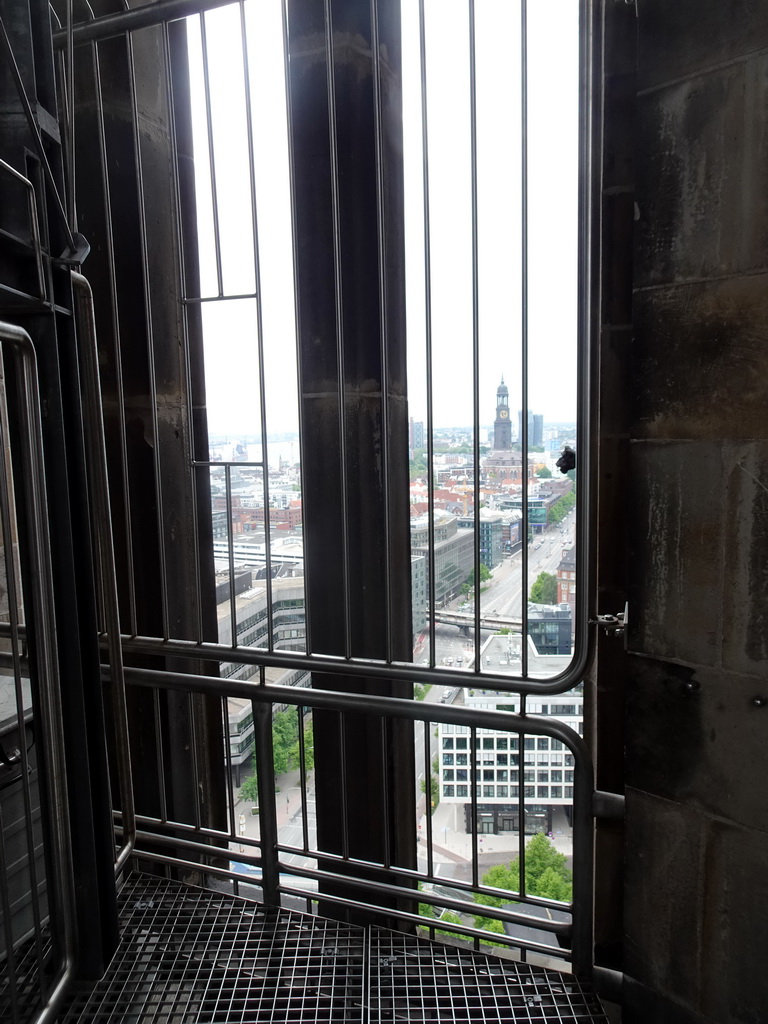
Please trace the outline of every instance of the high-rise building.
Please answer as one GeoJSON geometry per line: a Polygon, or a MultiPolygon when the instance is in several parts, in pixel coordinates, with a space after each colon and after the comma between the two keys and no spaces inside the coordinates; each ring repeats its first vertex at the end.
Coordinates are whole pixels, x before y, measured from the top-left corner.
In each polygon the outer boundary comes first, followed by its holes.
{"type": "Polygon", "coordinates": [[[421,421],[415,421],[411,416],[409,424],[409,445],[411,453],[416,450],[425,449],[424,423],[421,421]]]}
{"type": "MultiPolygon", "coordinates": [[[[543,443],[543,426],[544,422],[542,414],[534,414],[529,409],[527,417],[528,435],[527,439],[528,447],[540,447],[543,443]]],[[[522,441],[522,411],[518,409],[518,442],[522,441]]]]}
{"type": "Polygon", "coordinates": [[[508,389],[502,376],[501,382],[497,390],[497,399],[496,416],[494,424],[494,439],[493,444],[494,450],[508,450],[512,445],[511,426],[509,415],[509,408],[508,389]]]}

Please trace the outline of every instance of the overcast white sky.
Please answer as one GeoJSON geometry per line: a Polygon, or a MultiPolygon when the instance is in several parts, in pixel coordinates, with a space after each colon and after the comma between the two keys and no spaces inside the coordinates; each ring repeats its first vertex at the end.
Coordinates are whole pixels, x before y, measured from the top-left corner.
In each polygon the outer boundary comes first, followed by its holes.
{"type": "MultiPolygon", "coordinates": [[[[577,204],[578,0],[529,0],[529,406],[550,421],[575,419],[577,204]]],[[[430,189],[434,426],[472,424],[472,297],[468,0],[426,0],[430,189]]],[[[521,285],[519,4],[511,0],[476,0],[477,47],[479,312],[481,425],[493,422],[496,390],[502,372],[509,387],[515,425],[520,389],[521,285]]],[[[250,0],[246,3],[260,251],[268,426],[271,435],[297,429],[292,251],[280,0],[250,0]]],[[[253,252],[239,5],[206,14],[216,182],[224,294],[235,295],[254,290],[253,252]]],[[[402,0],[407,312],[410,411],[416,420],[426,420],[424,339],[425,327],[420,75],[417,0],[402,0]]],[[[259,433],[256,301],[230,300],[203,304],[210,433],[259,433]]],[[[199,19],[190,18],[189,31],[203,296],[217,295],[217,284],[199,19]]]]}

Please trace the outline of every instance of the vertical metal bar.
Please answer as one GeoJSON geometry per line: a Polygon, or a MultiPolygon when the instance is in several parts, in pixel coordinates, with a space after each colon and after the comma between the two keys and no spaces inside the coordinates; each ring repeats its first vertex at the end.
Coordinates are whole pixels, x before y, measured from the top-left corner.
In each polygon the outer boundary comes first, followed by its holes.
{"type": "Polygon", "coordinates": [[[191,763],[191,770],[193,781],[195,826],[199,829],[201,827],[202,819],[200,795],[202,782],[197,751],[197,738],[199,734],[196,718],[195,703],[196,696],[189,692],[187,698],[189,719],[190,737],[189,748],[191,763]]]}
{"type": "Polygon", "coordinates": [[[479,441],[480,428],[479,395],[479,274],[478,241],[477,162],[477,107],[476,82],[475,9],[474,0],[469,0],[469,52],[471,207],[472,291],[472,349],[473,455],[474,466],[473,483],[473,501],[474,505],[473,528],[474,611],[475,661],[479,662],[479,648],[481,624],[480,549],[480,464],[479,441]]]}
{"type": "Polygon", "coordinates": [[[48,821],[54,877],[48,889],[52,916],[61,939],[61,968],[51,983],[47,1005],[38,1017],[38,1024],[50,1024],[74,974],[76,944],[75,925],[75,903],[63,735],[61,730],[62,712],[57,670],[50,550],[42,445],[41,415],[34,348],[27,331],[9,324],[0,324],[0,340],[8,342],[15,354],[15,384],[19,396],[18,407],[22,417],[21,432],[26,442],[23,469],[23,493],[30,526],[28,560],[32,585],[26,601],[35,630],[35,661],[38,683],[40,737],[49,757],[46,773],[48,800],[48,821]]]}
{"type": "Polygon", "coordinates": [[[222,297],[224,293],[223,282],[219,220],[212,118],[211,103],[205,11],[199,15],[201,38],[201,51],[203,67],[204,88],[210,177],[211,185],[212,214],[214,234],[214,243],[216,263],[218,296],[222,297]]]}
{"type": "Polygon", "coordinates": [[[427,558],[430,667],[435,665],[436,644],[435,629],[436,595],[435,566],[434,494],[433,394],[432,355],[431,247],[430,204],[429,194],[430,186],[429,163],[425,19],[424,0],[419,0],[420,87],[422,132],[422,171],[424,239],[426,378],[427,423],[428,517],[428,547],[427,558]]]}
{"type": "MultiPolygon", "coordinates": [[[[29,868],[30,889],[37,963],[37,977],[41,992],[41,999],[44,1004],[47,993],[46,975],[41,937],[42,933],[31,801],[29,789],[30,771],[26,738],[21,662],[19,647],[19,629],[18,612],[20,604],[16,586],[15,565],[10,490],[8,482],[3,421],[0,417],[0,510],[5,561],[6,592],[8,605],[17,725],[20,736],[19,745],[21,776],[20,780],[25,826],[24,830],[29,868]]],[[[0,845],[0,865],[3,889],[6,885],[8,861],[5,852],[4,845],[0,845]]],[[[15,984],[12,947],[6,940],[6,949],[10,954],[7,967],[13,988],[15,984]]],[[[4,918],[7,895],[4,890],[3,906],[4,918]]],[[[9,930],[11,922],[9,911],[6,921],[9,930]]]]}
{"type": "Polygon", "coordinates": [[[529,518],[528,499],[528,250],[528,134],[527,119],[528,111],[527,88],[527,0],[521,0],[521,251],[522,281],[521,310],[521,414],[520,429],[522,500],[522,519],[521,524],[523,535],[521,567],[522,579],[521,610],[521,675],[523,679],[528,679],[528,632],[529,558],[528,535],[529,518]]]}
{"type": "Polygon", "coordinates": [[[228,708],[229,710],[228,699],[225,695],[221,699],[223,734],[224,738],[227,779],[228,811],[230,832],[233,837],[237,834],[235,815],[235,805],[233,779],[233,765],[231,753],[231,735],[228,708]]]}
{"type": "Polygon", "coordinates": [[[340,741],[339,746],[339,757],[341,781],[341,808],[342,830],[342,855],[345,859],[349,859],[349,818],[347,772],[345,725],[349,718],[340,712],[337,716],[340,741]]]}
{"type": "MultiPolygon", "coordinates": [[[[0,905],[5,935],[6,962],[3,974],[7,979],[12,1017],[12,1024],[20,1024],[18,990],[17,985],[13,931],[12,929],[11,904],[7,881],[7,871],[5,867],[8,863],[5,844],[5,828],[2,818],[2,806],[0,803],[0,867],[4,868],[0,874],[0,905]]],[[[44,973],[38,976],[44,978],[44,973]]]]}
{"type": "Polygon", "coordinates": [[[387,769],[387,762],[389,755],[387,720],[383,717],[379,720],[380,726],[380,737],[379,741],[382,754],[382,787],[381,798],[383,833],[383,864],[385,868],[391,867],[390,848],[390,839],[391,833],[389,809],[391,805],[390,798],[389,773],[387,769]]]}
{"type": "Polygon", "coordinates": [[[72,229],[77,232],[76,189],[75,125],[74,83],[75,85],[74,66],[73,16],[73,0],[67,0],[66,8],[67,54],[67,136],[67,158],[66,162],[67,172],[68,194],[67,211],[72,229]]]}
{"type": "Polygon", "coordinates": [[[263,896],[265,904],[277,906],[280,902],[279,887],[279,865],[277,848],[278,832],[275,796],[272,725],[272,712],[271,705],[260,702],[252,701],[255,741],[255,755],[257,770],[257,783],[259,798],[259,809],[263,896]]]}
{"type": "Polygon", "coordinates": [[[253,253],[256,300],[257,351],[259,382],[260,424],[262,456],[262,484],[264,507],[267,618],[268,628],[267,649],[272,651],[274,633],[270,514],[268,445],[262,301],[259,232],[254,157],[253,125],[249,60],[244,1],[239,0],[241,41],[243,61],[250,194],[252,225],[253,253]]]}
{"type": "MultiPolygon", "coordinates": [[[[386,611],[386,659],[390,662],[394,659],[392,625],[394,618],[390,577],[392,564],[390,513],[390,490],[389,481],[390,463],[389,384],[389,342],[387,320],[387,283],[386,278],[387,252],[384,225],[384,181],[381,76],[381,60],[379,30],[378,0],[370,0],[375,146],[377,217],[379,311],[381,378],[382,496],[384,511],[384,544],[385,548],[384,603],[386,611]]],[[[384,821],[388,823],[388,813],[384,821]]]]}
{"type": "MultiPolygon", "coordinates": [[[[434,874],[433,827],[431,800],[431,733],[432,723],[425,721],[423,725],[424,731],[424,765],[426,820],[427,826],[426,832],[427,846],[427,873],[431,878],[434,874]]],[[[438,771],[438,785],[442,773],[438,771]]]]}
{"type": "Polygon", "coordinates": [[[470,726],[470,778],[471,812],[472,817],[471,828],[472,866],[471,864],[472,884],[475,888],[478,884],[478,839],[477,832],[478,810],[478,790],[479,774],[477,766],[478,755],[477,746],[477,730],[475,726],[470,726]]]}
{"type": "Polygon", "coordinates": [[[120,871],[135,846],[136,832],[127,708],[120,630],[118,595],[115,565],[109,485],[98,360],[98,351],[93,298],[89,282],[80,273],[72,271],[71,278],[76,301],[77,325],[79,334],[78,353],[83,394],[85,436],[90,494],[94,516],[94,530],[108,646],[114,719],[114,734],[118,765],[123,829],[123,843],[116,860],[116,871],[120,871]]]}
{"type": "MultiPolygon", "coordinates": [[[[289,58],[287,0],[281,0],[281,12],[285,93],[286,93],[288,155],[292,228],[291,237],[293,274],[296,282],[298,274],[298,243],[296,229],[296,207],[293,136],[292,97],[289,58]]],[[[298,411],[299,436],[304,437],[304,416],[303,399],[304,391],[302,361],[300,352],[301,336],[301,317],[298,303],[294,298],[294,311],[296,334],[297,358],[297,382],[299,394],[298,411]]],[[[308,654],[313,650],[311,627],[312,618],[310,604],[310,593],[305,574],[304,579],[305,623],[305,649],[308,654]]],[[[302,494],[306,494],[305,479],[305,468],[302,462],[300,466],[300,475],[302,494]]],[[[303,536],[304,564],[308,564],[307,555],[307,537],[303,536]]]]}
{"type": "Polygon", "coordinates": [[[170,636],[168,601],[168,576],[163,535],[164,516],[163,511],[163,496],[164,490],[161,469],[157,395],[155,374],[154,339],[151,305],[151,288],[149,274],[149,254],[145,211],[143,171],[141,152],[141,140],[138,124],[138,105],[136,92],[135,69],[132,39],[129,34],[126,39],[128,61],[130,72],[129,76],[134,140],[134,166],[137,183],[142,272],[145,307],[145,324],[147,336],[147,354],[152,427],[153,433],[153,462],[156,497],[156,521],[158,533],[159,565],[160,570],[163,637],[167,640],[170,636]]]}
{"type": "Polygon", "coordinates": [[[227,518],[228,544],[228,568],[230,591],[229,598],[230,604],[231,645],[233,649],[237,647],[237,614],[235,594],[234,544],[232,513],[231,476],[231,464],[227,462],[224,466],[225,472],[225,498],[227,518]]]}
{"type": "Polygon", "coordinates": [[[120,463],[123,486],[122,513],[125,525],[127,582],[129,605],[129,630],[132,635],[138,634],[134,569],[132,519],[128,495],[130,490],[126,439],[127,428],[121,347],[121,320],[118,305],[118,286],[115,262],[115,251],[112,221],[112,205],[104,120],[104,109],[98,44],[94,43],[93,57],[94,65],[94,84],[97,114],[97,125],[105,218],[105,230],[106,252],[110,286],[110,299],[115,350],[114,366],[116,379],[117,403],[120,443],[120,463]]]}
{"type": "Polygon", "coordinates": [[[299,782],[300,786],[302,817],[302,830],[303,848],[306,853],[309,849],[308,816],[308,810],[306,798],[306,755],[304,725],[304,715],[301,706],[297,706],[297,710],[299,715],[299,765],[300,775],[299,782]]]}
{"type": "MultiPolygon", "coordinates": [[[[179,252],[177,263],[179,295],[184,306],[182,318],[184,394],[191,440],[190,481],[190,499],[192,523],[198,523],[198,505],[197,494],[199,469],[195,465],[197,435],[191,382],[192,376],[190,361],[188,310],[185,300],[188,296],[184,250],[184,233],[182,223],[182,198],[181,194],[175,106],[172,77],[173,58],[167,21],[162,23],[165,70],[166,96],[171,143],[170,147],[175,201],[176,242],[179,252]]],[[[197,637],[200,642],[204,640],[201,563],[199,530],[194,530],[195,553],[194,565],[197,623],[197,637]]],[[[210,453],[206,451],[203,455],[207,461],[210,453]]]]}
{"type": "Polygon", "coordinates": [[[336,123],[335,80],[331,0],[324,0],[326,62],[329,117],[329,134],[334,254],[334,269],[336,312],[336,343],[338,372],[339,448],[341,496],[341,514],[344,592],[343,597],[344,634],[344,657],[351,658],[351,624],[350,557],[348,519],[347,474],[345,353],[341,269],[341,237],[338,158],[336,123]]]}
{"type": "MultiPolygon", "coordinates": [[[[519,824],[518,833],[519,892],[522,897],[526,892],[525,872],[526,854],[525,834],[526,816],[525,785],[525,763],[526,759],[525,750],[525,734],[521,732],[519,736],[521,775],[521,784],[519,788],[518,803],[519,824]]],[[[526,712],[526,694],[521,694],[520,714],[524,716],[526,712]]]]}
{"type": "Polygon", "coordinates": [[[155,736],[155,750],[157,761],[157,768],[159,787],[159,795],[160,813],[163,821],[168,821],[168,811],[166,785],[166,771],[164,755],[161,723],[162,719],[162,709],[158,690],[153,688],[153,720],[155,736]]]}

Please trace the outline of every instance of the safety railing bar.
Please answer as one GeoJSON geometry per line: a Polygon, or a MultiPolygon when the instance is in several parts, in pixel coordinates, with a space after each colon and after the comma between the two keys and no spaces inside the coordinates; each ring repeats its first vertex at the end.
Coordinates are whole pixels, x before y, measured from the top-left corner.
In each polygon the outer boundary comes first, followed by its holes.
{"type": "Polygon", "coordinates": [[[31,181],[6,162],[0,159],[0,169],[14,178],[21,183],[27,192],[30,214],[31,245],[34,251],[39,287],[39,300],[46,301],[45,276],[42,255],[42,245],[40,235],[35,191],[31,181]]]}
{"type": "MultiPolygon", "coordinates": [[[[164,22],[176,21],[220,7],[233,4],[233,0],[163,0],[147,6],[106,15],[86,21],[74,24],[72,32],[74,44],[78,45],[93,40],[102,40],[116,37],[135,30],[156,26],[164,22]]],[[[67,44],[67,35],[66,28],[52,33],[54,49],[63,49],[67,44]]]]}
{"type": "Polygon", "coordinates": [[[432,819],[431,796],[431,735],[432,723],[424,720],[423,724],[424,736],[424,756],[425,792],[427,831],[427,866],[429,875],[434,874],[433,826],[432,819]]]}
{"type": "Polygon", "coordinates": [[[21,430],[26,442],[23,475],[23,502],[28,514],[29,562],[31,585],[26,596],[27,607],[32,606],[35,632],[41,739],[51,758],[46,765],[48,834],[51,842],[50,862],[55,882],[49,888],[52,917],[61,939],[61,965],[50,982],[47,1004],[37,1016],[35,1024],[49,1024],[74,977],[76,966],[75,896],[71,850],[61,699],[58,682],[50,544],[47,534],[47,510],[39,393],[34,345],[28,333],[18,326],[0,322],[0,341],[7,342],[15,355],[15,381],[19,396],[18,409],[22,417],[21,430]]]}
{"type": "MultiPolygon", "coordinates": [[[[8,979],[8,987],[12,1016],[12,1024],[20,1024],[19,1007],[15,960],[15,945],[12,927],[12,912],[11,901],[8,884],[7,874],[4,869],[0,874],[0,906],[3,928],[5,933],[4,938],[6,954],[6,965],[3,973],[8,979]]],[[[8,863],[5,845],[5,828],[2,812],[2,804],[0,804],[0,866],[4,867],[8,863]]]]}
{"type": "Polygon", "coordinates": [[[428,547],[427,558],[429,657],[429,666],[434,666],[436,658],[435,612],[436,608],[436,568],[434,515],[435,511],[434,484],[434,427],[433,360],[431,275],[431,244],[429,150],[428,137],[426,42],[424,0],[419,0],[419,30],[422,168],[425,314],[426,403],[427,411],[427,522],[428,547]]]}
{"type": "Polygon", "coordinates": [[[227,696],[222,696],[221,700],[222,722],[222,728],[224,740],[225,764],[227,779],[228,814],[231,834],[236,834],[234,789],[232,781],[233,775],[233,764],[231,750],[232,735],[230,729],[227,696]]]}
{"type": "Polygon", "coordinates": [[[330,163],[334,282],[336,338],[338,425],[340,498],[341,552],[343,587],[344,654],[348,659],[352,654],[352,636],[351,613],[352,600],[350,560],[347,439],[346,418],[347,414],[346,387],[346,372],[341,238],[341,220],[338,157],[338,139],[336,115],[336,94],[332,0],[323,0],[328,118],[328,138],[330,163]]]}
{"type": "Polygon", "coordinates": [[[198,305],[208,303],[213,303],[246,300],[259,300],[259,295],[255,292],[250,292],[246,293],[232,293],[220,295],[196,296],[185,296],[181,301],[181,305],[198,305]]]}
{"type": "MultiPolygon", "coordinates": [[[[235,649],[221,644],[144,636],[134,637],[124,633],[122,640],[124,653],[174,656],[216,661],[294,668],[310,672],[326,672],[341,675],[359,675],[361,672],[371,678],[402,681],[405,677],[412,682],[449,686],[477,686],[477,679],[471,672],[426,667],[406,662],[387,663],[358,657],[352,658],[323,654],[307,654],[242,646],[235,649]]],[[[584,666],[572,663],[565,672],[545,680],[522,680],[516,677],[489,673],[482,676],[483,689],[515,693],[542,694],[561,694],[583,681],[584,666]]]]}
{"type": "Polygon", "coordinates": [[[480,672],[481,616],[481,589],[480,568],[481,564],[480,537],[480,409],[479,386],[480,375],[479,276],[477,129],[475,10],[474,0],[469,0],[468,7],[470,150],[471,229],[472,321],[472,446],[474,467],[473,477],[473,575],[475,672],[480,672]]]}
{"type": "MultiPolygon", "coordinates": [[[[147,831],[137,830],[137,850],[141,850],[140,843],[156,844],[162,846],[169,846],[217,860],[239,861],[261,867],[262,862],[260,857],[255,858],[249,854],[242,854],[224,847],[219,848],[200,842],[196,842],[184,837],[169,836],[147,831]]],[[[226,841],[231,842],[233,838],[227,837],[226,841]]],[[[116,831],[120,831],[119,827],[116,831]]]]}
{"type": "MultiPolygon", "coordinates": [[[[176,832],[182,833],[187,832],[194,833],[202,838],[223,841],[238,842],[240,838],[236,832],[228,832],[203,826],[196,826],[187,822],[179,822],[172,819],[160,818],[154,816],[138,814],[136,819],[140,832],[142,826],[152,830],[152,835],[163,834],[159,829],[165,829],[167,833],[176,832]]],[[[113,818],[116,823],[116,828],[120,827],[121,816],[119,810],[113,810],[113,818]]],[[[261,841],[249,837],[248,843],[259,845],[261,841]]]]}
{"type": "MultiPolygon", "coordinates": [[[[384,558],[383,601],[385,625],[385,659],[391,662],[394,657],[393,636],[394,608],[391,582],[392,566],[391,510],[390,501],[390,424],[389,401],[389,352],[387,267],[387,242],[384,225],[385,212],[384,207],[385,185],[383,150],[381,67],[381,50],[379,38],[378,0],[370,0],[369,9],[371,24],[371,51],[373,86],[374,144],[376,175],[376,221],[378,264],[379,338],[380,365],[381,453],[382,467],[380,476],[382,489],[384,558]]],[[[388,824],[388,815],[384,822],[388,824]]]]}
{"type": "Polygon", "coordinates": [[[159,691],[153,691],[153,710],[152,725],[154,737],[156,764],[158,783],[158,794],[161,816],[161,820],[167,820],[168,810],[168,804],[166,788],[166,774],[164,768],[165,762],[162,723],[162,711],[159,691]]]}
{"type": "MultiPolygon", "coordinates": [[[[175,261],[177,285],[183,314],[181,318],[182,342],[183,391],[190,439],[189,446],[193,455],[196,451],[197,441],[194,374],[191,367],[189,329],[189,314],[184,304],[187,283],[186,278],[186,265],[183,198],[179,165],[179,149],[177,129],[176,104],[173,86],[174,59],[168,23],[164,22],[162,26],[162,39],[165,64],[165,85],[170,137],[171,141],[170,148],[174,194],[174,224],[178,257],[175,261]]],[[[193,562],[196,624],[198,640],[204,637],[202,592],[201,543],[200,531],[195,529],[193,562]]],[[[198,489],[198,478],[194,466],[190,465],[189,476],[190,491],[189,496],[191,521],[197,524],[199,520],[198,489]]],[[[186,52],[185,69],[188,73],[188,37],[185,29],[184,37],[186,52]]]]}
{"type": "Polygon", "coordinates": [[[102,595],[109,656],[114,735],[119,774],[118,782],[124,818],[124,845],[116,856],[115,871],[120,871],[130,855],[135,835],[135,814],[128,720],[120,629],[119,605],[107,463],[93,295],[88,281],[80,272],[72,271],[71,278],[76,304],[76,322],[79,335],[78,354],[82,391],[88,480],[93,514],[93,529],[96,540],[96,554],[102,595]]]}
{"type": "Polygon", "coordinates": [[[216,277],[219,297],[224,295],[220,227],[218,208],[218,193],[216,171],[216,160],[213,131],[213,122],[211,106],[211,93],[205,11],[199,16],[205,107],[208,159],[208,171],[210,179],[210,193],[214,242],[214,250],[216,266],[216,277]]]}
{"type": "Polygon", "coordinates": [[[263,469],[262,476],[262,485],[264,516],[265,573],[268,631],[268,647],[272,649],[274,636],[270,504],[268,448],[268,432],[266,406],[266,380],[264,350],[263,304],[262,298],[260,245],[255,166],[254,161],[254,140],[249,55],[244,2],[240,0],[239,5],[241,41],[242,51],[248,159],[254,277],[257,296],[256,307],[256,340],[258,371],[259,417],[263,469]]]}
{"type": "Polygon", "coordinates": [[[521,608],[522,616],[521,671],[523,678],[528,677],[528,650],[527,645],[528,625],[529,569],[528,533],[529,528],[528,485],[529,462],[528,457],[528,372],[529,368],[528,351],[528,141],[527,36],[527,0],[520,0],[520,20],[521,26],[520,49],[521,125],[521,398],[520,435],[519,439],[521,450],[521,521],[522,539],[521,556],[522,593],[521,608]]]}
{"type": "MultiPolygon", "coordinates": [[[[30,767],[25,731],[24,696],[22,690],[22,671],[18,631],[18,615],[23,595],[17,592],[16,571],[11,514],[11,491],[8,478],[8,460],[6,456],[6,444],[12,461],[10,436],[6,441],[3,418],[0,418],[0,517],[4,551],[5,582],[11,638],[11,657],[14,686],[16,721],[20,734],[19,749],[20,753],[22,802],[25,826],[24,832],[30,883],[30,890],[38,968],[38,982],[43,1003],[46,997],[47,983],[45,977],[42,943],[42,918],[40,913],[36,858],[30,788],[30,767]]],[[[4,885],[6,880],[7,862],[3,846],[0,846],[0,865],[6,866],[3,876],[4,885]]]]}
{"type": "Polygon", "coordinates": [[[225,505],[227,520],[227,542],[230,614],[231,645],[234,650],[238,647],[237,638],[237,610],[235,590],[234,532],[232,497],[231,478],[231,463],[226,463],[224,467],[225,479],[225,505]]]}

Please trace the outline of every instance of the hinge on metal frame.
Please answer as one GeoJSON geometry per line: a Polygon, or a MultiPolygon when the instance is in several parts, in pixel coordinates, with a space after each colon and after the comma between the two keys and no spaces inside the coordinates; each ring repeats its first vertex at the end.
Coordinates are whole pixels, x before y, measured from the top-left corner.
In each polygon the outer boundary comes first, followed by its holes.
{"type": "Polygon", "coordinates": [[[626,627],[628,622],[628,603],[625,603],[624,611],[616,614],[599,615],[594,619],[590,619],[590,624],[596,625],[600,628],[604,629],[606,635],[625,636],[626,627]]]}

